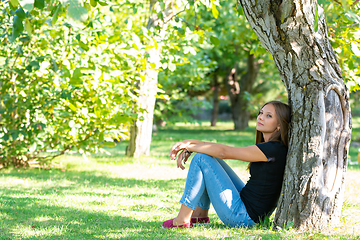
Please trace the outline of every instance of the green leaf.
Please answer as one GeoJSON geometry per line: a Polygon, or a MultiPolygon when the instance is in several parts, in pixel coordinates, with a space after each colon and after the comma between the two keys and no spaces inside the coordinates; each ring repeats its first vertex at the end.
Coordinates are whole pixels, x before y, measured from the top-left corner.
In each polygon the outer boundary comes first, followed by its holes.
{"type": "Polygon", "coordinates": [[[75,86],[80,86],[78,85],[82,84],[82,80],[81,78],[83,75],[83,73],[82,73],[80,68],[76,68],[74,71],[69,83],[75,86]]]}
{"type": "Polygon", "coordinates": [[[15,12],[15,13],[19,18],[23,20],[24,18],[25,20],[26,16],[25,12],[22,8],[18,8],[15,12]]]}
{"type": "Polygon", "coordinates": [[[77,110],[77,109],[72,103],[68,102],[68,107],[72,110],[76,112],[77,110]]]}
{"type": "Polygon", "coordinates": [[[33,60],[33,62],[32,60],[26,68],[26,70],[29,70],[27,71],[32,72],[32,68],[33,69],[37,70],[40,69],[40,66],[38,61],[33,60]]]}
{"type": "Polygon", "coordinates": [[[75,78],[79,78],[83,75],[80,68],[76,68],[73,73],[73,76],[71,77],[75,78]]]}
{"type": "Polygon", "coordinates": [[[131,8],[133,9],[133,14],[136,14],[138,10],[136,6],[135,5],[131,8]]]}
{"type": "Polygon", "coordinates": [[[28,18],[27,20],[26,18],[25,23],[25,30],[28,34],[30,37],[32,34],[32,26],[28,18]]]}
{"type": "Polygon", "coordinates": [[[97,5],[97,1],[95,0],[90,0],[90,5],[95,8],[97,5]]]}
{"type": "Polygon", "coordinates": [[[29,36],[26,36],[22,37],[18,40],[24,42],[29,42],[31,40],[29,36]]]}
{"type": "Polygon", "coordinates": [[[34,0],[34,7],[38,8],[39,9],[43,9],[45,6],[45,0],[34,0]]]}
{"type": "Polygon", "coordinates": [[[82,43],[80,40],[79,45],[83,50],[88,51],[90,49],[88,45],[83,42],[82,43]]]}
{"type": "Polygon", "coordinates": [[[210,36],[210,40],[213,45],[218,46],[220,44],[220,40],[216,37],[212,36],[210,36]]]}
{"type": "Polygon", "coordinates": [[[57,72],[58,70],[58,66],[56,62],[53,58],[51,58],[52,68],[54,72],[57,72]]]}
{"type": "Polygon", "coordinates": [[[13,19],[13,26],[14,30],[18,32],[22,32],[24,29],[24,27],[21,19],[16,15],[15,15],[13,19]]]}
{"type": "Polygon", "coordinates": [[[13,42],[17,39],[16,38],[20,36],[20,32],[19,31],[14,29],[11,37],[10,41],[13,42]]]}
{"type": "Polygon", "coordinates": [[[35,61],[31,61],[29,65],[33,67],[32,68],[36,69],[37,70],[41,69],[40,68],[40,65],[38,61],[34,60],[35,61]]]}
{"type": "Polygon", "coordinates": [[[20,0],[19,3],[21,7],[25,10],[30,11],[34,9],[34,0],[20,0]]]}
{"type": "Polygon", "coordinates": [[[62,8],[61,4],[59,3],[55,10],[53,15],[52,18],[52,25],[54,25],[58,19],[60,13],[62,8]]]}
{"type": "Polygon", "coordinates": [[[318,30],[319,13],[318,12],[318,4],[316,4],[315,14],[314,21],[314,31],[317,32],[318,30]]]}
{"type": "Polygon", "coordinates": [[[105,141],[104,140],[104,134],[102,131],[99,135],[99,139],[98,137],[99,142],[105,141]]]}
{"type": "Polygon", "coordinates": [[[216,6],[213,2],[212,5],[212,12],[213,16],[217,19],[219,15],[219,11],[218,11],[216,6]]]}
{"type": "Polygon", "coordinates": [[[69,0],[70,4],[68,8],[67,9],[67,16],[72,19],[76,21],[84,22],[87,20],[88,16],[88,12],[86,8],[81,6],[80,3],[80,2],[73,0],[69,0]]]}
{"type": "Polygon", "coordinates": [[[155,69],[156,68],[156,64],[154,63],[150,63],[150,65],[151,69],[155,69]]]}
{"type": "Polygon", "coordinates": [[[17,53],[20,53],[18,54],[23,55],[23,50],[21,45],[19,45],[16,47],[17,53]]]}
{"type": "Polygon", "coordinates": [[[9,140],[9,134],[7,133],[8,134],[4,134],[4,136],[2,138],[5,142],[9,140]]]}
{"type": "Polygon", "coordinates": [[[178,31],[180,35],[185,35],[185,30],[182,28],[177,28],[177,32],[178,31]]]}
{"type": "Polygon", "coordinates": [[[10,4],[14,7],[17,7],[19,5],[19,1],[17,0],[10,0],[10,4]]]}
{"type": "Polygon", "coordinates": [[[102,6],[107,6],[108,4],[107,3],[102,1],[98,1],[98,3],[102,6]]]}
{"type": "Polygon", "coordinates": [[[13,142],[14,141],[18,138],[19,134],[19,131],[17,130],[12,130],[10,131],[13,142]]]}

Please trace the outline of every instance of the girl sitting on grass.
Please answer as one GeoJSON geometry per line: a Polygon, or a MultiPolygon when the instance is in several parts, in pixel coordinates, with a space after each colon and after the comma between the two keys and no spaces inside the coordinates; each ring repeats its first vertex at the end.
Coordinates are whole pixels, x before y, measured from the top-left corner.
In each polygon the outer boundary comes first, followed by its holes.
{"type": "Polygon", "coordinates": [[[232,147],[221,144],[201,141],[190,139],[175,143],[170,152],[171,159],[177,161],[177,167],[184,171],[183,160],[184,164],[192,152],[197,152],[190,165],[183,195],[180,201],[181,205],[180,210],[176,218],[165,221],[162,225],[163,228],[188,228],[198,224],[209,224],[208,211],[211,203],[222,222],[229,227],[247,227],[258,223],[271,215],[276,206],[281,190],[288,146],[288,132],[291,112],[289,105],[276,101],[272,101],[265,104],[261,109],[257,118],[256,133],[256,145],[244,147],[232,147]],[[250,179],[245,185],[236,174],[222,159],[232,159],[250,162],[250,179]]]}

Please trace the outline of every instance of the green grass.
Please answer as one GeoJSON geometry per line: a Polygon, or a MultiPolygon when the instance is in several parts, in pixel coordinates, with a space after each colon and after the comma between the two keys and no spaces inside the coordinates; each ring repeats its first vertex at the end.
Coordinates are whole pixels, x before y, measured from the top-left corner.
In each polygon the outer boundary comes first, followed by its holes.
{"type": "MultiPolygon", "coordinates": [[[[356,116],[358,117],[353,117],[352,122],[352,133],[351,140],[352,142],[356,142],[360,144],[360,120],[360,116],[356,116]]],[[[357,162],[358,160],[358,156],[360,148],[360,145],[358,147],[352,146],[352,144],[351,143],[349,150],[349,157],[351,162],[357,162]]],[[[356,165],[349,165],[349,169],[353,170],[357,170],[360,171],[360,164],[356,165]]]]}
{"type": "MultiPolygon", "coordinates": [[[[245,131],[231,131],[232,123],[221,123],[217,128],[210,128],[207,123],[201,126],[181,124],[160,129],[153,135],[152,152],[151,156],[134,159],[124,157],[126,142],[120,143],[114,148],[108,150],[113,155],[109,156],[102,154],[94,155],[87,161],[75,154],[65,156],[55,162],[59,168],[50,170],[32,169],[9,169],[0,171],[0,239],[359,239],[360,217],[360,196],[358,174],[359,166],[349,166],[341,224],[325,233],[313,232],[299,233],[292,229],[275,231],[264,225],[241,229],[230,229],[224,226],[216,215],[213,209],[209,210],[212,224],[206,227],[196,227],[192,229],[178,229],[166,230],[161,228],[161,223],[165,220],[175,217],[179,207],[179,200],[182,193],[187,172],[176,168],[174,161],[170,161],[168,154],[173,143],[188,138],[217,142],[238,146],[251,144],[255,141],[253,124],[245,131]]],[[[248,177],[246,169],[247,164],[237,161],[227,161],[244,180],[248,177]]]]}

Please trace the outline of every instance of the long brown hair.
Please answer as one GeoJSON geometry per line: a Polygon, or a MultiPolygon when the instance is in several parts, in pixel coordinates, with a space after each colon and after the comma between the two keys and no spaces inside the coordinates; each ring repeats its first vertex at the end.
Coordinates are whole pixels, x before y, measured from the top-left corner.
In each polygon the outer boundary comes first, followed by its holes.
{"type": "MultiPolygon", "coordinates": [[[[273,133],[270,138],[269,141],[280,141],[287,147],[288,147],[289,138],[288,140],[290,119],[291,121],[291,111],[290,106],[286,104],[279,101],[271,101],[266,103],[262,106],[260,110],[265,106],[269,104],[273,105],[275,109],[277,119],[280,126],[280,130],[273,133]]],[[[260,143],[265,142],[262,132],[256,130],[256,144],[260,143]]],[[[249,170],[251,165],[251,161],[247,166],[247,170],[249,170]]]]}
{"type": "MultiPolygon", "coordinates": [[[[286,104],[279,101],[271,101],[269,102],[264,104],[261,108],[262,110],[264,106],[265,106],[269,104],[273,105],[275,109],[277,119],[280,126],[280,130],[273,133],[270,138],[269,141],[280,141],[286,146],[288,146],[289,139],[289,125],[291,118],[291,111],[290,106],[286,104]]],[[[265,142],[262,132],[256,130],[256,144],[263,142],[265,142]]]]}

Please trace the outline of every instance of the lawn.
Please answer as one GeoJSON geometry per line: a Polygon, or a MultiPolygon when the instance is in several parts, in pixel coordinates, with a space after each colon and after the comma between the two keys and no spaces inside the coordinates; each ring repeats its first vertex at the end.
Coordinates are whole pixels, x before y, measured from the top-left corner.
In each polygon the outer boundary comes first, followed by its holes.
{"type": "MultiPolygon", "coordinates": [[[[275,231],[265,225],[244,229],[230,229],[224,226],[211,208],[210,214],[212,225],[205,227],[196,227],[192,229],[178,229],[166,230],[161,228],[161,223],[165,220],[175,217],[179,206],[178,201],[181,196],[187,172],[176,168],[175,163],[168,158],[170,146],[177,141],[190,138],[223,143],[236,146],[246,145],[254,142],[254,125],[244,132],[231,131],[232,123],[221,123],[217,128],[210,128],[208,124],[198,125],[180,124],[173,126],[161,128],[153,136],[152,150],[151,156],[134,159],[124,157],[126,142],[120,143],[114,148],[108,150],[112,155],[93,155],[88,161],[75,154],[64,156],[53,163],[58,167],[49,170],[41,169],[9,169],[0,171],[0,239],[226,239],[360,239],[360,169],[359,165],[349,165],[346,179],[345,198],[340,225],[323,232],[313,232],[299,233],[292,229],[282,229],[275,231]]],[[[249,177],[246,170],[247,164],[236,161],[228,161],[244,181],[249,177]]],[[[357,148],[352,147],[350,153],[352,159],[356,159],[357,148]]],[[[357,118],[353,127],[359,130],[360,122],[357,118]]]]}

